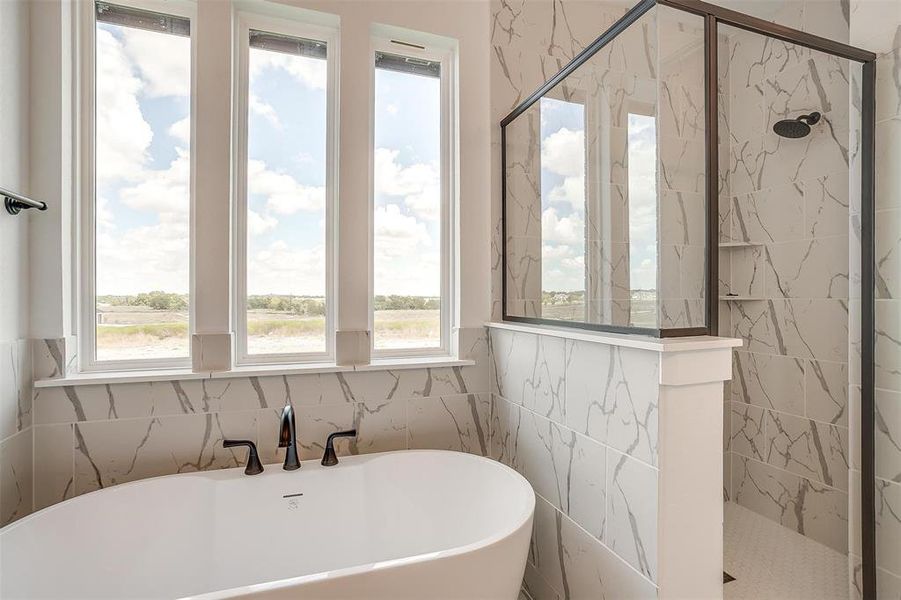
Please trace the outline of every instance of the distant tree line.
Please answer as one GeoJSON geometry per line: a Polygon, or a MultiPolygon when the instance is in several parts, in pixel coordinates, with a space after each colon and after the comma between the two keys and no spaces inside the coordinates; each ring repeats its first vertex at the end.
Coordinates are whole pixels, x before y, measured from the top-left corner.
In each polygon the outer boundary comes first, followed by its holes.
{"type": "MultiPolygon", "coordinates": [[[[247,304],[249,309],[289,313],[300,316],[324,316],[326,311],[324,297],[267,294],[249,296],[247,304]]],[[[148,307],[154,310],[167,310],[172,311],[188,309],[188,295],[156,291],[134,295],[120,296],[113,295],[97,296],[98,303],[116,306],[148,307]]],[[[393,310],[436,310],[440,308],[440,298],[423,296],[389,295],[377,295],[374,300],[374,307],[376,311],[393,310]]]]}
{"type": "Polygon", "coordinates": [[[97,297],[97,302],[101,304],[107,304],[113,306],[144,306],[156,310],[165,310],[174,311],[187,309],[188,305],[188,296],[180,294],[160,291],[152,291],[135,295],[123,296],[106,295],[97,297]]]}

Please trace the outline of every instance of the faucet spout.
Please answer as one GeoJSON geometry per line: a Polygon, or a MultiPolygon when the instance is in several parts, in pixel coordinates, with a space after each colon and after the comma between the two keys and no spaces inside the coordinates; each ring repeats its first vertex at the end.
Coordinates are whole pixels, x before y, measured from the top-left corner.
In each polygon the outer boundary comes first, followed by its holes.
{"type": "Polygon", "coordinates": [[[295,420],[293,408],[290,404],[286,404],[282,412],[278,447],[282,447],[287,448],[283,470],[295,470],[301,467],[298,457],[295,420]]]}

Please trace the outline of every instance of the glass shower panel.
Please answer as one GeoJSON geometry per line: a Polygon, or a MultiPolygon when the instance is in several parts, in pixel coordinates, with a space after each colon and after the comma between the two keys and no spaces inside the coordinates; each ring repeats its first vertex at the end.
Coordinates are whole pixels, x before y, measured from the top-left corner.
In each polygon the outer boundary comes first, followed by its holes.
{"type": "Polygon", "coordinates": [[[628,327],[657,328],[658,216],[657,185],[658,173],[658,107],[656,9],[650,10],[507,124],[505,131],[506,315],[514,317],[628,327]]]}
{"type": "Polygon", "coordinates": [[[662,329],[706,327],[707,262],[706,158],[704,18],[668,7],[658,7],[659,85],[659,121],[658,132],[659,158],[658,195],[659,236],[658,300],[659,323],[662,329]]]}
{"type": "Polygon", "coordinates": [[[856,564],[846,558],[859,556],[859,522],[851,508],[859,505],[859,450],[850,441],[860,390],[860,178],[854,173],[860,150],[860,66],[847,60],[740,29],[719,26],[720,161],[719,241],[720,334],[740,338],[745,344],[734,353],[734,377],[726,388],[725,497],[740,508],[726,508],[726,529],[734,526],[729,514],[746,509],[793,530],[831,550],[838,565],[856,564]]]}

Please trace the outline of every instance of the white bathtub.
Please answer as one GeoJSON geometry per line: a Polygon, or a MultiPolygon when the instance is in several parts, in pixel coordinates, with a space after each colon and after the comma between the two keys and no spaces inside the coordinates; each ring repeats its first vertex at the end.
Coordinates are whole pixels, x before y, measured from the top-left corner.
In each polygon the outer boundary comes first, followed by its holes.
{"type": "Polygon", "coordinates": [[[327,468],[308,460],[299,471],[289,472],[270,464],[262,475],[248,477],[239,469],[168,476],[126,484],[81,496],[43,510],[0,530],[0,596],[5,600],[19,598],[165,598],[368,599],[515,599],[519,589],[530,537],[535,495],[521,475],[494,461],[462,453],[426,450],[397,452],[342,458],[339,465],[327,468]]]}

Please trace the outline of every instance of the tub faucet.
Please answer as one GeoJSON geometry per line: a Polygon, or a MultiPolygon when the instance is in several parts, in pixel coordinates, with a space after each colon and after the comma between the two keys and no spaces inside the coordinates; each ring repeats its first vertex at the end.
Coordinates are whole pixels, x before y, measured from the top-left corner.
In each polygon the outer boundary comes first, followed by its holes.
{"type": "Polygon", "coordinates": [[[295,420],[293,408],[290,404],[286,404],[282,412],[278,447],[282,447],[287,448],[283,470],[295,470],[301,467],[298,459],[295,420]]]}

